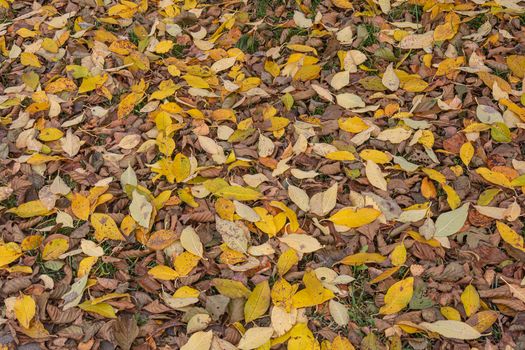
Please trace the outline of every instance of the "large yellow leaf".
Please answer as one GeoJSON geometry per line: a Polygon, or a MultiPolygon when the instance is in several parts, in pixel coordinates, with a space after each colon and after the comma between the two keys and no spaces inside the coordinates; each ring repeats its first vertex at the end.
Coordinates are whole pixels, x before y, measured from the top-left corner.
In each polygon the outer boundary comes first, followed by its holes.
{"type": "Polygon", "coordinates": [[[381,215],[381,212],[373,208],[362,208],[356,209],[348,207],[340,210],[329,218],[334,224],[341,225],[353,228],[359,227],[368,224],[372,222],[381,215]]]}
{"type": "Polygon", "coordinates": [[[53,210],[48,209],[41,200],[33,200],[35,201],[30,201],[22,204],[16,208],[12,208],[6,211],[8,213],[12,213],[20,217],[25,218],[33,217],[38,216],[43,216],[51,214],[53,210]]]}
{"type": "Polygon", "coordinates": [[[473,285],[468,285],[464,290],[461,295],[461,300],[466,313],[467,317],[469,317],[476,312],[480,307],[480,298],[478,293],[473,285]]]}
{"type": "Polygon", "coordinates": [[[66,252],[69,248],[69,243],[67,239],[61,238],[56,238],[47,243],[44,247],[42,254],[42,260],[51,260],[58,259],[60,255],[66,252]]]}
{"type": "Polygon", "coordinates": [[[376,253],[370,253],[362,252],[356,254],[347,256],[340,261],[340,263],[347,265],[353,266],[357,266],[362,265],[368,263],[380,263],[386,260],[386,258],[380,254],[376,253]]]}
{"type": "Polygon", "coordinates": [[[379,312],[382,314],[387,314],[387,315],[396,313],[400,311],[408,305],[413,295],[413,289],[414,277],[409,277],[405,279],[397,282],[390,287],[385,295],[384,299],[385,305],[380,308],[379,312]]]}
{"type": "Polygon", "coordinates": [[[19,245],[18,244],[13,242],[10,242],[6,244],[0,244],[0,267],[6,266],[16,260],[20,257],[22,256],[22,251],[19,245]]]}
{"type": "Polygon", "coordinates": [[[246,302],[244,308],[244,312],[245,322],[250,322],[264,315],[268,309],[270,305],[270,287],[267,279],[257,285],[251,293],[246,302]]]}
{"type": "Polygon", "coordinates": [[[118,240],[123,241],[125,240],[124,236],[121,234],[117,225],[115,222],[109,215],[100,213],[93,213],[91,216],[91,223],[95,230],[95,238],[99,241],[106,239],[118,240]]]}
{"type": "Polygon", "coordinates": [[[294,295],[292,299],[292,303],[293,307],[297,308],[301,308],[318,305],[323,303],[331,299],[335,296],[333,292],[323,287],[322,283],[321,283],[312,269],[304,274],[303,279],[303,283],[305,284],[305,288],[299,291],[294,295]]]}
{"type": "Polygon", "coordinates": [[[148,273],[151,276],[157,279],[164,280],[174,280],[178,278],[179,274],[173,269],[167,266],[163,265],[157,265],[149,270],[148,273]]]}
{"type": "Polygon", "coordinates": [[[14,304],[14,312],[17,319],[22,327],[26,329],[30,327],[31,320],[33,319],[36,313],[36,304],[34,300],[31,296],[22,294],[16,300],[14,304]]]}
{"type": "Polygon", "coordinates": [[[219,292],[221,294],[230,298],[240,298],[244,297],[247,298],[251,293],[249,289],[242,283],[238,281],[231,280],[219,278],[214,278],[212,284],[219,292]]]}
{"type": "Polygon", "coordinates": [[[78,218],[82,220],[88,220],[90,212],[90,202],[88,198],[78,193],[74,193],[71,202],[71,209],[74,215],[78,218]]]}
{"type": "Polygon", "coordinates": [[[522,251],[525,252],[525,248],[524,241],[523,237],[517,233],[512,229],[504,223],[500,221],[496,222],[497,229],[501,236],[503,240],[513,247],[522,251]]]}
{"type": "Polygon", "coordinates": [[[510,180],[502,173],[496,172],[484,167],[479,167],[481,168],[476,169],[476,173],[477,173],[482,176],[485,180],[491,183],[501,186],[509,188],[512,187],[511,184],[510,180]]]}

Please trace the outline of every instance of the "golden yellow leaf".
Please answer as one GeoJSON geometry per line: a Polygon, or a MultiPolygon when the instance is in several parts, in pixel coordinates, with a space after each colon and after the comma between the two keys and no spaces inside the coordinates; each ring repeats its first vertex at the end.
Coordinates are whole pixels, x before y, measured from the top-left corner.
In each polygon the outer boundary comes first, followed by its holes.
{"type": "Polygon", "coordinates": [[[380,263],[386,260],[386,258],[380,254],[376,253],[369,253],[363,252],[347,256],[339,262],[346,265],[355,266],[362,265],[368,263],[380,263]]]}
{"type": "Polygon", "coordinates": [[[279,275],[282,276],[288,272],[292,267],[298,263],[299,259],[297,254],[295,250],[292,249],[288,249],[281,254],[277,262],[277,270],[279,275]]]}
{"type": "Polygon", "coordinates": [[[446,306],[445,307],[441,307],[440,310],[441,313],[446,319],[451,320],[461,321],[461,317],[459,311],[458,311],[452,307],[446,306]]]}
{"type": "Polygon", "coordinates": [[[30,201],[22,204],[18,207],[12,208],[6,211],[8,213],[12,213],[20,217],[24,218],[28,218],[38,216],[45,216],[50,214],[54,211],[48,209],[41,200],[33,200],[35,201],[30,201]]]}
{"type": "Polygon", "coordinates": [[[467,167],[470,163],[474,154],[475,150],[471,142],[466,142],[461,146],[460,151],[460,158],[467,167]]]}
{"type": "Polygon", "coordinates": [[[278,64],[276,62],[266,59],[264,65],[264,69],[269,73],[275,78],[279,76],[280,72],[280,68],[278,64]]]}
{"type": "Polygon", "coordinates": [[[379,313],[388,315],[396,313],[400,311],[408,305],[412,297],[413,293],[413,289],[414,277],[409,277],[397,282],[390,287],[385,295],[384,299],[385,305],[380,308],[379,313]]]}
{"type": "Polygon", "coordinates": [[[503,240],[513,247],[522,251],[525,252],[524,238],[504,223],[500,221],[496,221],[496,226],[499,233],[503,240]]]}
{"type": "Polygon", "coordinates": [[[159,230],[153,233],[152,233],[148,240],[146,244],[147,247],[154,250],[162,250],[166,248],[172,244],[176,241],[178,237],[173,230],[159,230]]]}
{"type": "Polygon", "coordinates": [[[360,157],[364,160],[368,160],[372,161],[377,164],[385,164],[390,162],[392,158],[390,155],[384,152],[372,149],[363,149],[359,154],[360,157]]]}
{"type": "Polygon", "coordinates": [[[23,328],[29,328],[32,320],[35,316],[36,312],[36,304],[33,298],[28,295],[23,294],[16,298],[14,305],[14,312],[17,319],[20,324],[23,328]]]}
{"type": "Polygon", "coordinates": [[[331,345],[331,350],[354,350],[355,348],[349,340],[348,338],[344,338],[338,335],[334,339],[331,345]]]}
{"type": "Polygon", "coordinates": [[[368,224],[372,222],[380,216],[381,212],[373,208],[362,208],[356,209],[348,207],[340,210],[329,218],[334,224],[341,225],[353,228],[359,227],[368,224]]]}
{"type": "Polygon", "coordinates": [[[407,252],[403,242],[402,243],[396,246],[392,252],[390,256],[390,258],[392,265],[396,266],[400,266],[404,264],[406,260],[407,254],[407,252]]]}
{"type": "Polygon", "coordinates": [[[81,304],[78,305],[79,308],[85,311],[94,313],[102,316],[108,318],[117,318],[114,308],[109,304],[104,302],[93,304],[91,300],[87,300],[81,304]]]}
{"type": "Polygon", "coordinates": [[[502,173],[496,172],[484,167],[481,167],[475,170],[480,175],[487,181],[494,184],[505,187],[510,188],[512,187],[511,184],[510,180],[502,173]]]}
{"type": "Polygon", "coordinates": [[[20,54],[20,61],[22,65],[26,66],[30,66],[38,68],[42,67],[42,65],[37,57],[34,53],[24,52],[20,54]]]}
{"type": "Polygon", "coordinates": [[[246,302],[244,308],[244,312],[245,322],[250,322],[260,317],[264,316],[270,305],[270,288],[269,284],[267,280],[266,280],[258,284],[251,293],[246,302]]]}
{"type": "Polygon", "coordinates": [[[206,89],[210,87],[207,81],[202,78],[198,76],[187,74],[181,77],[186,81],[188,85],[194,88],[197,88],[206,89]]]}
{"type": "Polygon", "coordinates": [[[6,266],[16,260],[20,257],[22,256],[22,251],[20,247],[17,243],[13,242],[11,242],[4,244],[0,244],[0,267],[2,267],[6,266]]]}
{"type": "Polygon", "coordinates": [[[82,277],[89,274],[89,273],[94,265],[97,261],[99,257],[93,256],[89,256],[91,257],[86,257],[82,259],[79,263],[79,264],[77,272],[77,277],[81,278],[82,277]]]}
{"type": "Polygon", "coordinates": [[[338,122],[339,128],[345,131],[352,133],[358,133],[365,130],[371,127],[360,118],[356,116],[355,117],[343,118],[338,119],[338,122]]]}
{"type": "Polygon", "coordinates": [[[230,298],[248,298],[251,293],[249,289],[242,283],[238,281],[231,280],[219,278],[212,279],[212,284],[219,292],[221,294],[230,298]]]}
{"type": "Polygon", "coordinates": [[[331,299],[335,296],[333,292],[325,288],[324,287],[317,277],[314,271],[310,270],[305,273],[303,277],[303,281],[305,288],[297,292],[292,298],[292,305],[296,308],[300,308],[318,305],[323,303],[331,299]]]}
{"type": "Polygon", "coordinates": [[[92,213],[90,221],[95,230],[95,237],[97,241],[101,241],[105,239],[108,239],[124,241],[125,239],[122,234],[121,234],[117,225],[115,222],[109,215],[100,213],[92,213]]]}
{"type": "Polygon", "coordinates": [[[71,200],[71,209],[74,215],[78,218],[82,220],[88,220],[90,213],[91,209],[90,206],[90,202],[88,198],[78,193],[73,193],[73,197],[71,200]]]}
{"type": "Polygon", "coordinates": [[[154,51],[159,54],[163,54],[168,52],[172,49],[174,44],[173,43],[171,40],[164,40],[162,41],[161,41],[155,46],[154,51]]]}
{"type": "Polygon", "coordinates": [[[179,274],[173,269],[167,266],[163,265],[158,265],[148,270],[148,274],[154,278],[162,280],[174,280],[179,277],[179,274]]]}
{"type": "Polygon", "coordinates": [[[198,264],[201,258],[187,251],[185,251],[177,256],[174,260],[174,265],[175,269],[180,276],[187,276],[198,264]]]}
{"type": "Polygon", "coordinates": [[[44,247],[42,254],[42,260],[53,260],[59,258],[59,256],[66,252],[69,248],[69,240],[62,238],[56,238],[47,243],[44,247]]]}
{"type": "Polygon", "coordinates": [[[458,208],[461,203],[461,200],[459,196],[455,190],[450,186],[442,183],[442,187],[445,192],[446,192],[447,196],[447,201],[451,209],[455,209],[458,208]]]}
{"type": "Polygon", "coordinates": [[[468,285],[464,290],[461,295],[461,300],[467,316],[468,317],[477,312],[480,307],[480,299],[479,295],[474,286],[468,285]]]}

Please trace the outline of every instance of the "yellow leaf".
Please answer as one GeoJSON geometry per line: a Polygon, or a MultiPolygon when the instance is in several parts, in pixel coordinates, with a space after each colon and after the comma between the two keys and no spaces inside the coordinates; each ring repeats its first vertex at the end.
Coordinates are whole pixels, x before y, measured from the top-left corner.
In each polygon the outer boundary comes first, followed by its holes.
{"type": "Polygon", "coordinates": [[[474,154],[475,150],[471,142],[466,142],[461,146],[460,151],[460,158],[467,167],[470,163],[474,154]]]}
{"type": "Polygon", "coordinates": [[[0,267],[5,266],[6,266],[16,260],[20,257],[22,256],[22,251],[19,245],[13,242],[11,242],[4,244],[0,244],[0,267]]]}
{"type": "Polygon", "coordinates": [[[441,184],[445,184],[446,183],[446,179],[444,175],[440,172],[437,171],[433,169],[427,168],[423,168],[422,171],[431,179],[441,184]]]}
{"type": "Polygon", "coordinates": [[[437,26],[434,31],[434,41],[443,41],[452,39],[456,34],[459,28],[460,22],[460,18],[457,14],[453,12],[449,12],[445,17],[445,23],[437,26]]]}
{"type": "Polygon", "coordinates": [[[404,264],[406,260],[407,254],[406,248],[405,247],[403,243],[401,243],[395,247],[390,256],[390,258],[392,265],[396,266],[400,266],[404,264]]]}
{"type": "Polygon", "coordinates": [[[390,287],[385,295],[384,299],[385,305],[380,308],[379,313],[388,315],[396,313],[400,311],[408,305],[413,295],[413,289],[414,277],[409,277],[394,284],[390,287]]]}
{"type": "Polygon", "coordinates": [[[169,267],[164,265],[158,265],[148,270],[148,274],[154,278],[161,280],[173,280],[178,279],[179,275],[176,271],[169,267]]]}
{"type": "Polygon", "coordinates": [[[338,119],[338,122],[339,128],[347,132],[354,133],[358,133],[365,130],[371,127],[360,118],[356,116],[354,117],[346,118],[342,118],[338,119]]]}
{"type": "Polygon", "coordinates": [[[202,78],[198,76],[187,74],[181,77],[186,81],[188,85],[194,88],[200,88],[205,89],[210,87],[208,83],[202,78]]]}
{"type": "Polygon", "coordinates": [[[504,223],[500,221],[496,221],[496,226],[499,233],[503,240],[513,247],[522,251],[525,252],[524,238],[504,223]]]}
{"type": "Polygon", "coordinates": [[[89,199],[82,195],[78,193],[74,193],[72,198],[71,201],[71,209],[74,215],[80,219],[83,220],[88,220],[90,212],[90,203],[89,199]]]}
{"type": "Polygon", "coordinates": [[[89,256],[91,257],[86,257],[82,259],[79,263],[79,264],[77,272],[77,277],[81,278],[82,277],[89,274],[89,273],[94,265],[97,261],[99,257],[93,256],[89,256]]]}
{"type": "Polygon", "coordinates": [[[257,285],[251,293],[246,302],[244,308],[244,315],[246,323],[250,322],[260,317],[264,316],[270,305],[270,289],[269,284],[267,279],[257,285]]]}
{"type": "Polygon", "coordinates": [[[38,137],[40,140],[46,142],[55,141],[61,138],[64,134],[62,131],[56,128],[43,128],[38,137]]]}
{"type": "Polygon", "coordinates": [[[266,59],[264,65],[264,69],[269,73],[275,78],[279,76],[280,72],[280,68],[278,64],[276,62],[266,59]]]}
{"type": "Polygon", "coordinates": [[[506,57],[506,61],[507,65],[514,75],[521,79],[524,78],[525,74],[525,56],[521,55],[510,55],[506,57]]]}
{"type": "Polygon", "coordinates": [[[333,5],[339,8],[346,9],[352,9],[353,7],[352,3],[348,0],[333,0],[331,1],[333,5]]]}
{"type": "Polygon", "coordinates": [[[402,88],[405,90],[409,92],[422,92],[430,85],[425,81],[421,79],[417,78],[415,79],[410,79],[402,84],[402,88]]]}
{"type": "Polygon", "coordinates": [[[242,201],[252,201],[260,199],[262,197],[261,193],[253,189],[237,186],[233,186],[230,185],[223,187],[214,193],[217,196],[222,197],[226,199],[242,201]]]}
{"type": "Polygon", "coordinates": [[[480,299],[479,295],[474,286],[468,285],[464,290],[461,296],[461,300],[467,316],[468,317],[477,312],[480,307],[480,299]]]}
{"type": "Polygon", "coordinates": [[[298,285],[296,284],[292,286],[289,282],[282,278],[281,278],[275,282],[272,288],[271,293],[271,298],[274,305],[281,307],[287,311],[285,312],[290,312],[292,305],[292,298],[298,289],[298,285]]]}
{"type": "Polygon", "coordinates": [[[56,238],[49,242],[45,245],[42,254],[42,260],[53,260],[59,258],[59,256],[66,252],[69,248],[69,243],[67,239],[61,238],[56,238]]]}
{"type": "Polygon", "coordinates": [[[45,90],[47,93],[54,94],[64,91],[75,91],[77,88],[77,84],[72,80],[68,78],[63,77],[52,81],[52,82],[46,85],[46,89],[45,90]]]}
{"type": "Polygon", "coordinates": [[[368,160],[372,161],[377,164],[385,164],[390,162],[392,158],[391,156],[384,152],[372,149],[363,149],[359,154],[360,157],[364,160],[368,160]]]}
{"type": "Polygon", "coordinates": [[[173,42],[170,40],[162,40],[164,41],[160,41],[155,47],[154,51],[159,54],[163,54],[168,52],[172,49],[173,45],[173,42]]]}
{"type": "MultiPolygon", "coordinates": [[[[26,236],[23,241],[22,240],[21,247],[22,251],[27,251],[37,249],[43,241],[43,237],[40,235],[32,235],[30,236],[26,236]]],[[[14,244],[16,243],[12,243],[10,244],[14,244]]],[[[2,255],[1,253],[0,256],[2,255]]],[[[0,266],[2,265],[1,263],[0,266]]]]}
{"type": "Polygon", "coordinates": [[[354,346],[352,344],[349,340],[348,338],[344,338],[338,335],[339,336],[336,336],[331,345],[331,350],[355,350],[354,346]]]}
{"type": "Polygon", "coordinates": [[[237,122],[236,116],[234,110],[232,109],[216,109],[218,110],[214,110],[211,114],[211,118],[216,121],[231,121],[235,123],[237,122]]]}
{"type": "Polygon", "coordinates": [[[291,249],[288,249],[280,255],[278,260],[277,263],[277,270],[279,275],[282,276],[288,272],[292,267],[298,263],[299,259],[297,254],[295,250],[291,249]]]}
{"type": "Polygon", "coordinates": [[[174,172],[176,182],[181,182],[187,178],[191,175],[191,164],[189,158],[184,155],[185,154],[179,153],[175,155],[173,162],[173,174],[174,172]]]}
{"type": "Polygon", "coordinates": [[[294,80],[307,81],[315,79],[318,77],[321,70],[321,66],[317,65],[313,64],[315,65],[303,65],[296,73],[293,78],[294,80]]]}
{"type": "Polygon", "coordinates": [[[352,161],[356,159],[354,155],[351,152],[347,151],[335,151],[329,153],[325,156],[327,159],[339,161],[352,161]]]}
{"type": "Polygon", "coordinates": [[[247,298],[251,293],[249,289],[242,283],[238,281],[231,280],[218,278],[212,279],[212,284],[219,292],[221,294],[230,298],[247,298]]]}
{"type": "Polygon", "coordinates": [[[362,208],[356,209],[349,207],[340,210],[329,218],[334,224],[341,225],[353,228],[360,227],[368,224],[372,222],[380,216],[381,212],[373,208],[362,208]]]}
{"type": "Polygon", "coordinates": [[[30,66],[38,68],[42,67],[41,63],[40,63],[38,58],[34,53],[24,52],[20,54],[20,61],[22,65],[26,66],[30,66]]]}
{"type": "Polygon", "coordinates": [[[461,317],[459,311],[452,307],[446,306],[445,307],[441,307],[440,310],[441,314],[448,320],[450,320],[461,321],[461,317]]]}
{"type": "Polygon", "coordinates": [[[189,252],[185,251],[177,256],[174,260],[174,265],[175,269],[180,276],[187,276],[198,264],[201,258],[189,252]]]}
{"type": "Polygon", "coordinates": [[[362,265],[368,263],[380,263],[386,260],[387,258],[377,253],[370,253],[363,252],[347,256],[339,262],[346,265],[355,266],[362,265]]]}
{"type": "Polygon", "coordinates": [[[502,173],[496,172],[484,167],[481,167],[475,170],[480,175],[487,181],[494,184],[505,187],[510,188],[512,187],[511,184],[510,180],[502,173]]]}
{"type": "Polygon", "coordinates": [[[42,201],[38,200],[33,200],[35,201],[26,202],[15,208],[12,208],[6,211],[8,213],[12,213],[20,217],[24,218],[28,218],[38,216],[45,216],[51,214],[54,210],[49,210],[42,201]]]}
{"type": "Polygon", "coordinates": [[[255,207],[254,210],[259,216],[260,220],[255,223],[256,227],[271,237],[275,236],[284,226],[286,222],[286,213],[280,213],[275,216],[270,215],[267,210],[261,207],[255,207]]]}
{"type": "Polygon", "coordinates": [[[101,241],[105,239],[108,239],[124,241],[125,239],[119,230],[115,222],[109,215],[100,213],[93,213],[91,216],[91,223],[95,230],[95,237],[97,241],[101,241]]]}
{"type": "Polygon", "coordinates": [[[399,270],[401,266],[395,266],[393,267],[388,269],[384,271],[369,282],[370,284],[374,284],[382,281],[391,276],[399,270]]]}
{"type": "Polygon", "coordinates": [[[487,331],[495,322],[498,318],[498,312],[491,310],[486,310],[477,313],[473,315],[468,319],[466,323],[470,325],[476,330],[481,333],[487,331]]]}
{"type": "Polygon", "coordinates": [[[304,274],[303,281],[305,288],[297,292],[292,298],[292,303],[293,307],[297,308],[301,308],[318,305],[323,303],[331,299],[335,296],[333,292],[323,287],[322,283],[321,283],[312,269],[304,274]]]}
{"type": "Polygon", "coordinates": [[[320,346],[318,342],[312,332],[308,327],[307,323],[298,323],[289,332],[290,336],[290,340],[288,342],[287,350],[319,350],[320,346]]]}
{"type": "Polygon", "coordinates": [[[30,324],[36,313],[36,304],[34,300],[31,296],[22,294],[15,300],[14,307],[14,312],[17,319],[21,326],[26,329],[30,327],[30,324]]]}
{"type": "Polygon", "coordinates": [[[104,302],[94,304],[89,300],[87,300],[81,304],[78,305],[79,308],[85,311],[95,313],[104,317],[109,318],[117,318],[114,308],[109,304],[104,302]]]}
{"type": "Polygon", "coordinates": [[[176,241],[178,237],[173,230],[159,230],[153,233],[152,233],[148,240],[146,244],[147,247],[153,250],[162,250],[168,247],[176,241]]]}
{"type": "Polygon", "coordinates": [[[447,201],[451,209],[455,209],[458,208],[461,203],[461,200],[459,196],[456,192],[451,186],[442,183],[442,187],[445,192],[446,192],[447,196],[447,201]]]}
{"type": "Polygon", "coordinates": [[[122,98],[118,106],[117,112],[117,116],[118,118],[122,118],[126,116],[133,111],[134,108],[136,104],[142,96],[136,93],[133,92],[129,94],[122,98]]]}
{"type": "Polygon", "coordinates": [[[96,76],[88,77],[83,78],[83,80],[78,90],[79,94],[91,91],[96,89],[102,87],[108,78],[107,74],[103,76],[97,75],[96,76]]]}

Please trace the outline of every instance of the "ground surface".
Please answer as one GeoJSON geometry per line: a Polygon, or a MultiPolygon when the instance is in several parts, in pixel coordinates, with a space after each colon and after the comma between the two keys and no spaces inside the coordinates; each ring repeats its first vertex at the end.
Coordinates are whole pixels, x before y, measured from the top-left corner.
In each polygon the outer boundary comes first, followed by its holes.
{"type": "Polygon", "coordinates": [[[48,1],[0,0],[0,349],[279,349],[524,349],[525,341],[524,221],[522,215],[525,185],[525,99],[522,91],[525,72],[525,6],[519,0],[431,1],[266,0],[213,2],[190,0],[64,0],[48,1]]]}

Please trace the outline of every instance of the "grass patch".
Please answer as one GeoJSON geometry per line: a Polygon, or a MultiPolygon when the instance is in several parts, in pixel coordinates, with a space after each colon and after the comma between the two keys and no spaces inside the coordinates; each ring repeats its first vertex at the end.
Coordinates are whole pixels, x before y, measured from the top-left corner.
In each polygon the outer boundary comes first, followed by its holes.
{"type": "Polygon", "coordinates": [[[235,46],[241,50],[249,53],[252,54],[256,52],[259,46],[259,42],[258,41],[254,36],[249,36],[251,35],[243,34],[235,46]]]}
{"type": "Polygon", "coordinates": [[[366,23],[364,24],[359,26],[358,31],[358,36],[361,34],[364,38],[360,45],[361,47],[365,47],[373,45],[378,43],[379,42],[377,36],[378,32],[379,34],[380,29],[374,25],[370,23],[366,23]],[[360,30],[362,32],[360,33],[359,32],[360,30]]]}
{"type": "Polygon", "coordinates": [[[469,27],[470,28],[474,30],[478,30],[488,19],[486,15],[484,14],[480,14],[468,22],[467,23],[469,27]]]}

